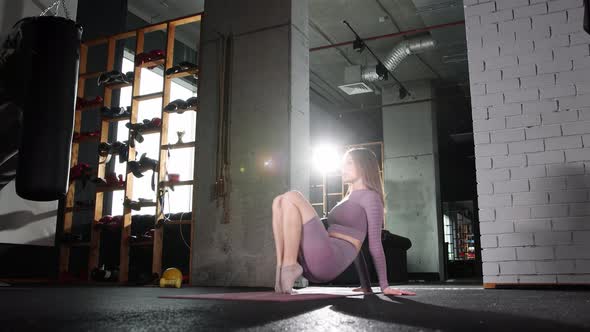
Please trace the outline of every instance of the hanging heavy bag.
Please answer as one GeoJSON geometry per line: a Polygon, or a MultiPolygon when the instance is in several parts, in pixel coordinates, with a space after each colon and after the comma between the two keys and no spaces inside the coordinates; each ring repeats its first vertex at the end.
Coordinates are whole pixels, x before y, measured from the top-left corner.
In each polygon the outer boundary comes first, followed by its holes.
{"type": "Polygon", "coordinates": [[[11,66],[15,100],[22,109],[22,129],[20,137],[19,158],[16,180],[16,193],[23,198],[36,201],[49,201],[63,198],[67,193],[73,131],[79,60],[79,52],[82,33],[82,28],[71,20],[55,16],[27,17],[15,24],[14,28],[20,34],[16,64],[11,66]]]}

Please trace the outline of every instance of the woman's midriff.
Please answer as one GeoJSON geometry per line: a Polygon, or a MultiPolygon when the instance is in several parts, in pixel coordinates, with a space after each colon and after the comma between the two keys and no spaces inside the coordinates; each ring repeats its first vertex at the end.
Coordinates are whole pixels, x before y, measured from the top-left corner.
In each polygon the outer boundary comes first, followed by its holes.
{"type": "Polygon", "coordinates": [[[354,245],[358,254],[362,246],[362,242],[357,239],[347,235],[341,233],[333,232],[329,232],[329,236],[342,239],[354,245]]]}

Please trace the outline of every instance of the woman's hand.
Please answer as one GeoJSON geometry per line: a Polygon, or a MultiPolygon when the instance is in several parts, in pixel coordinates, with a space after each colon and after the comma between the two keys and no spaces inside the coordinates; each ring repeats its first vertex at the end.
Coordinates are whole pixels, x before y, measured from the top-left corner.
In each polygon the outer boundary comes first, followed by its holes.
{"type": "Polygon", "coordinates": [[[416,293],[410,291],[392,288],[390,287],[388,287],[383,290],[383,292],[384,294],[389,295],[416,295],[416,293]]]}

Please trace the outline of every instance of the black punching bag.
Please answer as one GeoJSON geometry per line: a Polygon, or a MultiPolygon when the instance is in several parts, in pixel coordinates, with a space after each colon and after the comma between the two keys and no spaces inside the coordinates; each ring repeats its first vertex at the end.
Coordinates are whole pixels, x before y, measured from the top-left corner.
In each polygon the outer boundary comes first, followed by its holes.
{"type": "Polygon", "coordinates": [[[14,29],[20,32],[20,42],[17,49],[16,66],[12,67],[15,86],[18,90],[14,91],[17,102],[22,108],[22,125],[16,181],[16,192],[21,198],[37,201],[48,201],[60,199],[66,195],[68,187],[75,106],[78,78],[79,57],[82,29],[74,21],[56,16],[43,16],[26,18],[16,23],[14,29]]]}

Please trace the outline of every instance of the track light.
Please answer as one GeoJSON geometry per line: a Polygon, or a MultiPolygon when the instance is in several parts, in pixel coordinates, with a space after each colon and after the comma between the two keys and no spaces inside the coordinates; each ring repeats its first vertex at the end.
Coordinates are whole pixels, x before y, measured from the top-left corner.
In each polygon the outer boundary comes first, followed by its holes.
{"type": "Polygon", "coordinates": [[[365,44],[363,40],[350,25],[345,19],[343,23],[347,25],[349,29],[353,32],[356,38],[353,44],[353,49],[359,52],[361,52],[366,48],[377,61],[376,72],[379,80],[387,80],[390,73],[392,78],[400,87],[399,94],[400,92],[400,99],[404,98],[408,95],[410,95],[409,91],[405,88],[401,82],[395,78],[395,76],[385,67],[381,61],[370,48],[365,44]]]}
{"type": "Polygon", "coordinates": [[[379,62],[376,67],[376,72],[378,76],[379,80],[387,80],[389,71],[387,69],[381,62],[379,62]]]}
{"type": "Polygon", "coordinates": [[[365,44],[363,40],[359,37],[357,36],[353,43],[353,49],[359,53],[363,53],[362,52],[365,48],[365,44]]]}

